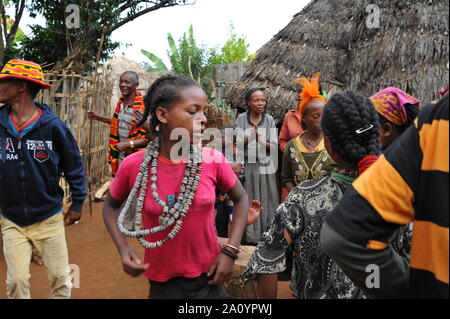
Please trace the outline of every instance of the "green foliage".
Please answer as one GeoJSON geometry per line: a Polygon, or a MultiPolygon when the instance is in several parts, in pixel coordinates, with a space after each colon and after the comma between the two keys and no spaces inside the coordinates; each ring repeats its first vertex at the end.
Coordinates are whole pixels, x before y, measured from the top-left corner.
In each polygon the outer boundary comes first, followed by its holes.
{"type": "Polygon", "coordinates": [[[58,61],[68,61],[72,59],[84,66],[93,67],[96,60],[102,34],[104,34],[104,39],[102,49],[100,53],[100,60],[108,60],[116,48],[120,46],[119,42],[112,41],[110,36],[113,31],[143,15],[162,8],[186,4],[192,2],[187,0],[154,0],[150,1],[132,0],[104,0],[100,1],[86,0],[33,0],[28,7],[31,16],[42,15],[46,20],[46,27],[36,25],[30,26],[33,32],[29,38],[22,41],[21,52],[21,57],[41,62],[54,63],[58,61]],[[66,25],[66,18],[73,13],[65,11],[69,4],[78,6],[80,10],[80,27],[69,29],[66,25]]]}
{"type": "Polygon", "coordinates": [[[206,47],[197,45],[194,36],[192,24],[188,30],[188,34],[184,33],[180,39],[178,49],[173,52],[173,47],[169,53],[169,58],[171,62],[173,72],[191,77],[200,83],[204,81],[207,74],[208,54],[208,50],[206,47]]]}
{"type": "Polygon", "coordinates": [[[24,41],[27,37],[23,31],[19,28],[18,29],[15,36],[15,42],[20,42],[24,41]]]}
{"type": "Polygon", "coordinates": [[[146,70],[149,72],[155,72],[168,71],[168,69],[166,65],[164,64],[163,60],[158,57],[154,54],[145,50],[142,49],[141,52],[143,54],[155,65],[153,66],[149,64],[146,66],[146,70]]]}
{"type": "Polygon", "coordinates": [[[0,49],[0,64],[3,64],[4,61],[9,59],[16,58],[19,52],[18,44],[27,37],[25,35],[23,32],[18,26],[20,22],[23,12],[26,3],[25,0],[2,0],[0,3],[0,19],[1,29],[0,42],[1,40],[0,49]],[[11,8],[15,9],[14,19],[7,15],[5,8],[11,8]],[[6,26],[6,30],[3,30],[4,23],[6,26]],[[16,19],[17,21],[13,20],[16,19]]]}
{"type": "Polygon", "coordinates": [[[233,24],[231,22],[229,31],[230,33],[229,38],[221,49],[221,54],[216,54],[213,58],[212,63],[216,65],[219,64],[230,64],[238,62],[251,62],[255,56],[254,54],[250,54],[248,50],[249,46],[244,36],[238,36],[235,31],[233,24]]]}
{"type": "MultiPolygon", "coordinates": [[[[26,36],[23,31],[19,28],[18,28],[15,35],[14,40],[14,42],[21,42],[24,38],[25,40],[26,36]]],[[[6,16],[7,20],[6,18],[7,31],[10,32],[13,24],[14,22],[15,21],[8,16],[6,16]]],[[[2,20],[0,16],[0,23],[2,23],[2,20]]],[[[11,2],[9,1],[3,1],[6,3],[11,2]]]]}
{"type": "MultiPolygon", "coordinates": [[[[95,62],[102,32],[102,16],[111,14],[114,9],[111,5],[118,5],[119,1],[94,1],[74,0],[66,1],[34,0],[30,8],[34,15],[39,14],[43,15],[46,20],[46,26],[32,25],[30,27],[32,31],[30,36],[22,42],[21,49],[21,54],[22,58],[50,64],[64,59],[76,48],[80,46],[87,51],[81,56],[79,61],[83,64],[88,64],[90,60],[95,62]],[[77,4],[80,8],[80,28],[67,29],[66,25],[66,18],[68,14],[65,10],[68,4],[77,4]]],[[[103,47],[100,58],[105,60],[121,43],[111,41],[110,37],[107,35],[104,40],[103,47]]]]}
{"type": "MultiPolygon", "coordinates": [[[[167,53],[172,66],[171,71],[175,73],[191,77],[195,80],[207,90],[209,90],[211,78],[212,68],[210,61],[210,50],[202,45],[198,45],[195,39],[192,24],[187,33],[184,33],[180,38],[177,45],[170,32],[167,37],[169,46],[167,53]]],[[[156,72],[168,70],[161,58],[150,52],[141,49],[141,53],[147,57],[153,65],[152,65],[147,69],[151,72],[156,72]]]]}
{"type": "MultiPolygon", "coordinates": [[[[213,87],[212,76],[215,65],[242,62],[249,62],[255,57],[247,51],[249,46],[243,36],[239,37],[235,32],[232,23],[230,26],[230,37],[220,50],[219,53],[216,48],[207,48],[206,46],[197,44],[194,35],[192,24],[187,32],[180,38],[177,46],[170,32],[167,37],[169,46],[168,54],[172,67],[171,71],[177,74],[187,75],[197,81],[209,94],[213,87]]],[[[153,65],[147,68],[150,72],[164,71],[167,70],[161,58],[147,51],[143,50],[141,52],[148,57],[153,65]]]]}

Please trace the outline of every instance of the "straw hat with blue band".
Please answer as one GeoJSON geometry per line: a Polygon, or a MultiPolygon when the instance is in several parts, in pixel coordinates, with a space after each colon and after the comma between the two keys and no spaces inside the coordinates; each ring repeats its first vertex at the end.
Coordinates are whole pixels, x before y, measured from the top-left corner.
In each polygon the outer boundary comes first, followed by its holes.
{"type": "Polygon", "coordinates": [[[0,73],[0,80],[9,78],[30,81],[35,83],[41,85],[43,89],[49,89],[53,86],[45,82],[44,77],[41,66],[38,64],[30,61],[20,60],[14,59],[16,60],[10,60],[3,68],[0,73]]]}

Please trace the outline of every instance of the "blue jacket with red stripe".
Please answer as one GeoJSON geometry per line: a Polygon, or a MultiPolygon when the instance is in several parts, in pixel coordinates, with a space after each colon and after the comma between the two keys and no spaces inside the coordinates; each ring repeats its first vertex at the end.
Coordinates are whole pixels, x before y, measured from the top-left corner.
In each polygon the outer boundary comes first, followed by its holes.
{"type": "Polygon", "coordinates": [[[11,106],[3,107],[0,112],[0,209],[2,216],[20,226],[27,226],[45,220],[61,210],[64,193],[59,184],[60,179],[63,175],[69,184],[72,198],[71,210],[81,211],[86,195],[86,182],[82,159],[75,139],[67,126],[47,105],[35,103],[42,111],[42,115],[30,131],[21,136],[14,135],[8,122],[8,118],[11,111],[11,106]]]}

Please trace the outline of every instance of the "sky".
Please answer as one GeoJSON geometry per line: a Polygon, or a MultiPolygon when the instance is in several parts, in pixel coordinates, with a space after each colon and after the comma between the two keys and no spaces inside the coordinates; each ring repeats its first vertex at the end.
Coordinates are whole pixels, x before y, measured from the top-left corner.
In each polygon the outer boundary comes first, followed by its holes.
{"type": "MultiPolygon", "coordinates": [[[[301,11],[304,6],[310,2],[309,0],[196,0],[195,5],[182,6],[160,9],[142,16],[114,31],[111,39],[125,44],[120,48],[116,49],[114,53],[117,56],[124,56],[139,63],[148,60],[139,50],[144,49],[153,53],[163,59],[166,65],[170,65],[167,55],[168,48],[167,33],[171,33],[176,43],[192,23],[196,42],[211,47],[216,46],[220,48],[229,37],[229,26],[232,21],[236,34],[245,36],[249,47],[250,53],[254,53],[290,22],[295,14],[301,11]]],[[[45,23],[42,18],[31,19],[25,14],[19,27],[27,34],[31,31],[26,24],[45,23]]]]}

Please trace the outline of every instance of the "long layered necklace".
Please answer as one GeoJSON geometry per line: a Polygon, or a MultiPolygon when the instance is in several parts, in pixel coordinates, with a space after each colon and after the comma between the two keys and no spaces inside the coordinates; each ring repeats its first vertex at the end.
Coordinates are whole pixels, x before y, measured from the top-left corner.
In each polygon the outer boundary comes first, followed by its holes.
{"type": "Polygon", "coordinates": [[[180,189],[178,198],[173,206],[169,207],[159,196],[157,190],[157,169],[159,150],[159,138],[149,142],[134,185],[128,197],[125,205],[121,211],[118,218],[118,225],[120,230],[125,236],[137,238],[144,247],[152,249],[160,247],[166,242],[176,236],[182,227],[183,221],[191,206],[201,177],[200,173],[202,169],[202,149],[200,145],[190,145],[190,155],[180,189]],[[155,200],[163,209],[162,215],[159,218],[160,225],[149,229],[142,229],[142,212],[144,204],[148,181],[148,169],[151,161],[151,186],[152,194],[155,200]],[[125,217],[129,210],[138,190],[139,194],[137,200],[134,226],[134,230],[127,230],[124,226],[125,217]],[[172,226],[174,227],[164,239],[153,242],[148,242],[144,237],[164,230],[172,226]]]}

